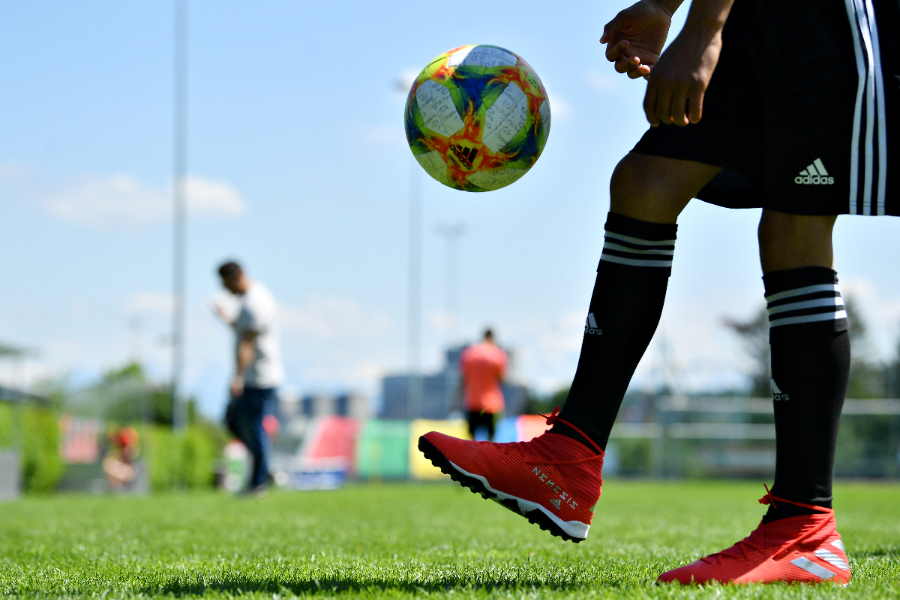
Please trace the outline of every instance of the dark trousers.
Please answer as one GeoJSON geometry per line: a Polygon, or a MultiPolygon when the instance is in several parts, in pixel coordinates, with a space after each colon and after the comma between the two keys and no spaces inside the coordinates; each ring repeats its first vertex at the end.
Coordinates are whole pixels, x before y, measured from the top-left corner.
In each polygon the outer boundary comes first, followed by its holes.
{"type": "Polygon", "coordinates": [[[276,397],[276,388],[264,388],[246,387],[241,395],[231,400],[226,411],[225,422],[230,432],[240,441],[244,444],[251,456],[252,462],[252,468],[248,488],[254,488],[266,484],[270,478],[269,465],[269,438],[263,427],[263,418],[272,411],[276,397]]]}
{"type": "Polygon", "coordinates": [[[486,430],[488,441],[493,440],[495,433],[496,414],[480,411],[466,411],[466,418],[470,437],[475,440],[475,435],[478,430],[486,430]]]}

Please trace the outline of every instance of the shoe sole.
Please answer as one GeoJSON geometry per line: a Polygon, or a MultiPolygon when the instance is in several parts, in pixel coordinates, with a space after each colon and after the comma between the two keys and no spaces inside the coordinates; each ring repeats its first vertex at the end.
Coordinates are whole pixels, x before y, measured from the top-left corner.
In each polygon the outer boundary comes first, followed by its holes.
{"type": "Polygon", "coordinates": [[[538,503],[511,495],[493,488],[483,476],[468,472],[449,460],[432,444],[423,435],[418,442],[418,450],[436,467],[453,480],[474,493],[479,494],[486,499],[493,500],[508,509],[524,517],[530,522],[553,535],[574,543],[578,543],[586,539],[589,528],[587,524],[567,522],[560,519],[538,503]]]}

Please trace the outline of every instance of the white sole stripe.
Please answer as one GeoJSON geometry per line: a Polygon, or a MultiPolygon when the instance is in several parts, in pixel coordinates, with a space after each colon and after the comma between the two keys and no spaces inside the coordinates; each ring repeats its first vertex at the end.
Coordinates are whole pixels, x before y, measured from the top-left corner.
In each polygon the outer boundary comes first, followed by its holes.
{"type": "Polygon", "coordinates": [[[641,245],[650,246],[670,246],[674,247],[676,240],[649,240],[620,234],[608,231],[605,231],[605,236],[609,238],[616,239],[620,241],[628,242],[641,245]]]}
{"type": "Polygon", "coordinates": [[[448,463],[459,472],[467,476],[479,480],[489,492],[494,495],[496,500],[515,500],[523,514],[532,510],[538,510],[550,518],[553,522],[570,536],[582,539],[586,539],[591,525],[576,521],[564,521],[538,503],[499,491],[491,487],[487,479],[483,476],[466,471],[448,459],[448,463]]]}
{"type": "Polygon", "coordinates": [[[847,319],[847,314],[843,309],[842,311],[792,317],[788,317],[770,320],[770,327],[774,327],[795,324],[808,323],[821,321],[847,319]]]}
{"type": "Polygon", "coordinates": [[[602,261],[606,261],[630,266],[649,267],[672,267],[672,261],[663,261],[643,260],[622,258],[614,255],[602,254],[600,260],[602,261]]]}
{"type": "Polygon", "coordinates": [[[808,294],[828,291],[839,292],[838,284],[817,284],[788,290],[770,295],[765,297],[766,302],[771,303],[786,298],[808,294]]]}
{"type": "Polygon", "coordinates": [[[843,543],[841,539],[837,539],[829,543],[831,544],[831,545],[838,549],[842,552],[845,552],[845,548],[843,543]]]}
{"type": "Polygon", "coordinates": [[[828,569],[804,557],[799,557],[791,561],[792,564],[824,580],[834,577],[835,573],[828,569]]]}
{"type": "Polygon", "coordinates": [[[777,306],[768,309],[768,315],[773,315],[785,312],[803,309],[830,306],[836,308],[844,309],[844,304],[841,296],[831,297],[812,300],[795,302],[777,306]]]}

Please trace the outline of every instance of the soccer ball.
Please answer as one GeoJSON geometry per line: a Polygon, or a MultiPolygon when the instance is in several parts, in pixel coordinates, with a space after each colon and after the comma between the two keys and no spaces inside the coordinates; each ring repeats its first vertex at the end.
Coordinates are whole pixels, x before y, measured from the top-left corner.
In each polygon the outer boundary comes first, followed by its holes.
{"type": "Polygon", "coordinates": [[[551,118],[548,96],[538,76],[527,62],[513,52],[493,45],[467,45],[449,51],[433,59],[420,73],[413,84],[406,103],[405,124],[407,140],[416,159],[430,176],[449,187],[472,192],[496,190],[512,183],[524,175],[538,159],[547,141],[551,118]]]}

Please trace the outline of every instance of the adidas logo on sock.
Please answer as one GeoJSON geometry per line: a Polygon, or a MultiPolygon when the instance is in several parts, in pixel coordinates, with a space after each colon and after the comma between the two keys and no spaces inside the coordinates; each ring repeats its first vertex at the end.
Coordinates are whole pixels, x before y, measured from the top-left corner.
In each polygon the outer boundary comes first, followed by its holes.
{"type": "Polygon", "coordinates": [[[790,397],[787,393],[783,393],[773,378],[771,380],[771,385],[773,397],[773,402],[786,402],[790,401],[790,397]]]}
{"type": "Polygon", "coordinates": [[[599,328],[595,317],[593,313],[589,313],[589,314],[586,320],[585,330],[585,334],[590,335],[603,335],[603,331],[599,328]]]}
{"type": "Polygon", "coordinates": [[[801,171],[799,175],[794,178],[795,183],[801,185],[834,185],[834,178],[829,175],[821,159],[819,157],[805,169],[801,171]]]}

